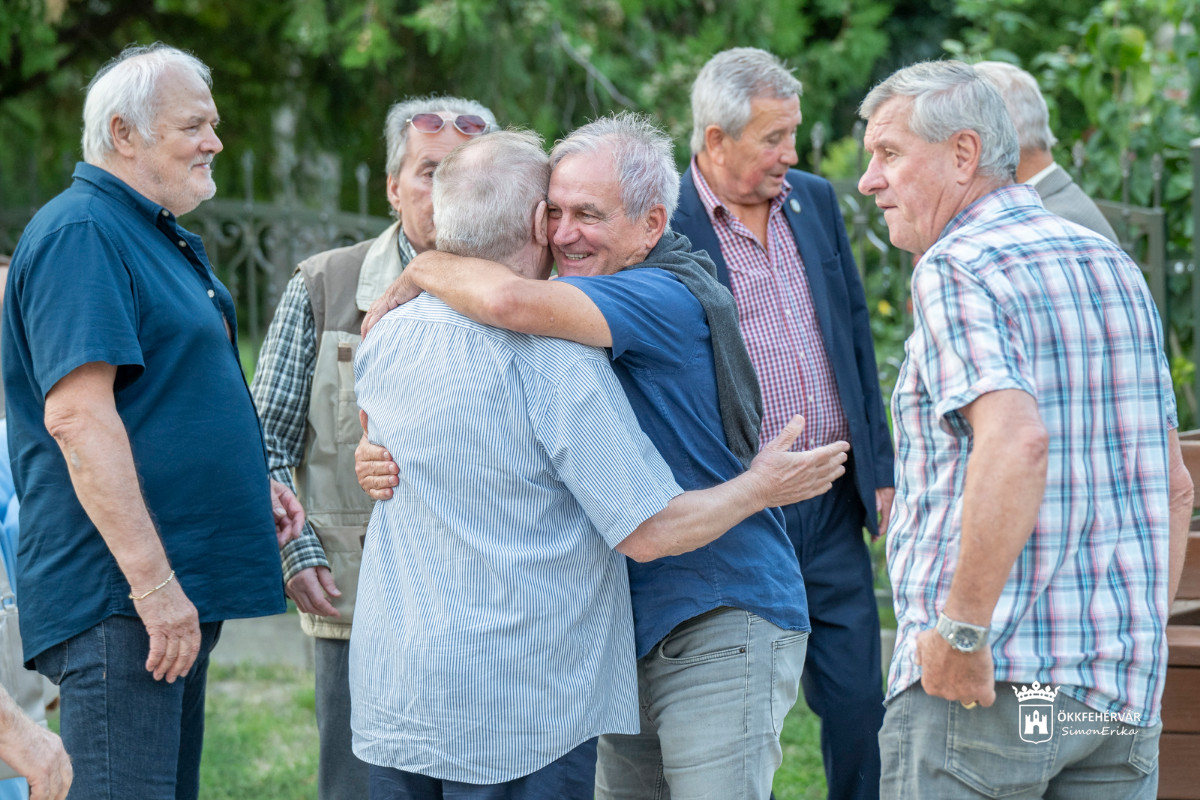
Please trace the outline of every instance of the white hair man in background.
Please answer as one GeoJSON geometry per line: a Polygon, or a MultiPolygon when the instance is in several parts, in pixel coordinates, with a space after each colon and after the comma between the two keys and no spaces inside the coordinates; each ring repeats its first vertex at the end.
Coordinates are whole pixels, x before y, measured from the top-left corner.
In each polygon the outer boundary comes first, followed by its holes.
{"type": "Polygon", "coordinates": [[[1048,107],[1035,79],[1028,72],[1006,62],[984,61],[974,65],[975,70],[999,90],[1017,131],[1020,153],[1016,181],[1030,184],[1037,190],[1047,210],[1086,227],[1115,242],[1119,242],[1113,229],[1096,205],[1073,180],[1069,173],[1055,162],[1051,150],[1057,140],[1050,128],[1048,107]]]}

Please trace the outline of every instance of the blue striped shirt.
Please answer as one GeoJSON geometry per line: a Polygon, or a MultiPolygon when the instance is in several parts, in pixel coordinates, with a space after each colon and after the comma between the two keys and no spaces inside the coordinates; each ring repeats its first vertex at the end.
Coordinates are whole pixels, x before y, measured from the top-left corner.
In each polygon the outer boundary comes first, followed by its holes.
{"type": "Polygon", "coordinates": [[[945,602],[957,560],[966,464],[971,451],[970,429],[959,410],[987,392],[1016,388],[1033,396],[1049,436],[1047,484],[1035,529],[1016,561],[991,618],[991,644],[998,681],[1063,685],[1062,691],[1097,710],[1127,714],[1141,726],[1157,722],[1165,669],[1169,522],[1167,434],[1178,425],[1171,379],[1162,347],[1160,321],[1141,272],[1118,247],[1093,232],[1046,212],[1032,187],[1017,184],[996,190],[961,212],[919,262],[913,274],[914,328],[892,402],[898,448],[897,490],[887,554],[900,630],[888,682],[892,697],[921,678],[913,659],[917,634],[933,625],[945,602]]]}
{"type": "Polygon", "coordinates": [[[369,763],[460,782],[492,784],[527,776],[599,733],[639,731],[632,617],[625,559],[611,549],[682,491],[640,428],[603,352],[571,342],[527,336],[474,323],[426,294],[387,315],[363,342],[355,362],[357,402],[369,414],[371,439],[388,447],[399,467],[400,482],[391,501],[377,503],[369,525],[360,576],[350,666],[354,752],[369,763]]]}

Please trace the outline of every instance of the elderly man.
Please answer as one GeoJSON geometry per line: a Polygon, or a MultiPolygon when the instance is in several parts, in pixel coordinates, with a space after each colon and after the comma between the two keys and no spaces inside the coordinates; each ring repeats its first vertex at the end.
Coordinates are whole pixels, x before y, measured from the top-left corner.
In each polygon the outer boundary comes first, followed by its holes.
{"type": "Polygon", "coordinates": [[[879,770],[877,734],[883,715],[878,613],[870,555],[863,537],[864,524],[876,535],[886,534],[893,490],[893,454],[881,394],[866,301],[833,188],[826,180],[796,169],[795,133],[799,124],[801,83],[771,53],[749,47],[718,52],[702,69],[692,87],[692,165],[684,176],[672,227],[713,258],[720,282],[730,288],[737,304],[741,329],[762,385],[765,408],[763,438],[772,437],[794,413],[806,417],[806,432],[798,447],[812,447],[847,438],[853,449],[846,476],[826,495],[784,509],[787,530],[805,578],[812,629],[803,676],[805,699],[821,720],[821,742],[829,798],[877,797],[879,770]]]}
{"type": "Polygon", "coordinates": [[[41,209],[25,230],[14,255],[3,310],[3,369],[7,398],[10,454],[21,511],[18,575],[24,657],[61,688],[61,733],[76,770],[72,798],[192,798],[197,797],[208,659],[224,619],[279,613],[285,609],[277,543],[298,534],[303,515],[291,491],[269,481],[259,425],[239,362],[233,300],[211,270],[201,240],[178,225],[177,218],[215,193],[210,162],[221,149],[208,68],[192,56],[164,45],[128,49],[95,76],[84,107],[83,154],[71,187],[41,209]]]}
{"type": "MultiPolygon", "coordinates": [[[[704,489],[739,475],[756,452],[760,409],[755,375],[739,333],[732,297],[712,279],[708,260],[692,253],[686,239],[665,229],[679,191],[671,141],[642,116],[622,115],[585,125],[554,147],[548,197],[551,246],[562,279],[550,282],[528,281],[499,265],[460,260],[434,253],[418,257],[397,283],[399,299],[422,287],[474,319],[514,331],[559,337],[610,349],[614,369],[645,431],[685,489],[704,489]]],[[[596,784],[598,798],[655,797],[665,779],[674,796],[766,798],[782,756],[777,733],[795,699],[806,646],[808,618],[800,572],[777,511],[754,514],[719,540],[693,552],[647,564],[629,563],[642,709],[640,734],[601,736],[596,784]]]]}
{"type": "Polygon", "coordinates": [[[445,155],[468,138],[496,128],[492,112],[473,100],[438,96],[408,99],[391,107],[384,127],[387,144],[387,198],[399,220],[373,240],[320,253],[301,263],[285,290],[265,340],[251,388],[262,422],[273,477],[290,486],[294,469],[308,523],[301,538],[285,545],[283,557],[287,591],[300,609],[302,630],[315,638],[316,715],[320,737],[318,793],[321,800],[359,800],[367,794],[367,766],[354,756],[351,747],[348,657],[358,572],[371,502],[357,487],[353,467],[354,449],[360,431],[351,367],[365,309],[419,252],[434,248],[432,174],[445,155]]]}
{"type": "Polygon", "coordinates": [[[968,65],[948,61],[917,64],[895,73],[869,93],[861,107],[871,161],[859,185],[883,210],[893,245],[922,255],[912,275],[915,325],[893,399],[899,465],[895,513],[888,551],[899,628],[881,740],[886,798],[1040,797],[1154,798],[1166,645],[1164,623],[1181,568],[1193,493],[1177,440],[1175,403],[1157,315],[1139,268],[1109,240],[1046,211],[1032,187],[1012,183],[1018,160],[1017,135],[998,91],[968,65]]]}
{"type": "MultiPolygon", "coordinates": [[[[802,454],[786,452],[803,426],[797,419],[739,475],[724,483],[717,472],[742,472],[731,451],[712,448],[719,430],[711,356],[705,355],[701,307],[681,285],[658,294],[655,302],[686,310],[662,359],[683,358],[677,369],[711,390],[703,424],[680,416],[672,421],[696,436],[675,441],[705,455],[686,480],[708,487],[682,494],[669,469],[641,431],[602,350],[481,325],[426,294],[385,317],[364,340],[356,362],[357,392],[373,438],[397,454],[400,475],[393,500],[376,505],[368,531],[351,659],[355,752],[372,765],[372,797],[590,798],[594,763],[582,743],[602,733],[637,734],[639,724],[633,629],[623,553],[678,587],[678,599],[659,593],[656,624],[672,628],[678,607],[688,604],[702,615],[660,645],[661,670],[692,673],[704,696],[689,701],[709,713],[692,715],[692,757],[711,771],[738,772],[747,755],[728,741],[766,738],[794,699],[805,634],[780,630],[756,615],[720,613],[743,584],[763,596],[795,574],[738,556],[773,534],[766,508],[824,490],[842,470],[844,445],[802,454]],[[748,671],[785,676],[776,698],[748,709],[741,678],[748,671]],[[702,586],[705,576],[689,578],[675,560],[700,546],[697,570],[725,563],[726,584],[702,586]],[[737,715],[717,714],[723,692],[739,697],[737,715]],[[729,641],[699,641],[714,619],[729,641]]],[[[474,259],[453,262],[453,273],[467,285],[494,287],[513,275],[515,296],[522,287],[567,292],[584,318],[577,323],[618,349],[646,350],[623,335],[632,317],[603,317],[576,284],[548,283],[544,194],[549,167],[535,136],[500,132],[470,142],[447,156],[435,176],[434,203],[438,249],[474,259]]],[[[626,217],[620,207],[610,150],[602,137],[583,146],[578,132],[554,151],[559,165],[550,188],[550,225],[560,263],[598,272],[653,247],[666,225],[665,207],[655,202],[649,219],[626,217]],[[611,229],[615,238],[559,247],[582,214],[611,229]]],[[[654,180],[672,176],[668,146],[654,153],[654,180]]],[[[707,786],[720,797],[747,797],[745,789],[725,781],[707,786]]],[[[677,699],[653,699],[654,714],[673,716],[677,699]]],[[[671,404],[669,384],[641,384],[671,404]]],[[[630,392],[644,428],[648,401],[630,392]]],[[[633,589],[646,625],[645,586],[633,589]]],[[[623,382],[634,369],[660,373],[659,365],[617,370],[623,382]]],[[[676,280],[646,268],[646,282],[676,280]]],[[[665,691],[689,693],[682,677],[665,691]]]]}
{"type": "Polygon", "coordinates": [[[1114,242],[1118,242],[1115,232],[1095,203],[1074,181],[1068,172],[1055,163],[1051,150],[1057,140],[1050,129],[1048,107],[1033,76],[1016,66],[1004,62],[986,61],[973,65],[977,72],[999,90],[1017,131],[1020,153],[1016,174],[1016,181],[1029,184],[1036,189],[1046,210],[1091,229],[1114,242]]]}

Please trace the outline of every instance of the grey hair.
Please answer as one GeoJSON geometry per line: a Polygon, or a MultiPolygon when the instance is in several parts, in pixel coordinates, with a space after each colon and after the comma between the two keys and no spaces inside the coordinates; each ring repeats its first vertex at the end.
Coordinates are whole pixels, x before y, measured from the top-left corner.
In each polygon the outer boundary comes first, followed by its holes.
{"type": "Polygon", "coordinates": [[[1003,99],[1016,129],[1021,150],[1049,151],[1057,141],[1050,127],[1048,106],[1034,77],[1026,71],[1009,63],[994,61],[985,61],[974,64],[974,69],[997,88],[1003,99]]]}
{"type": "Polygon", "coordinates": [[[643,220],[656,203],[664,206],[668,221],[673,214],[679,197],[679,177],[674,158],[674,145],[670,137],[646,115],[632,112],[622,112],[595,120],[577,129],[555,145],[550,154],[550,162],[552,169],[568,156],[610,153],[621,193],[621,203],[625,216],[632,220],[643,220]]]}
{"type": "Polygon", "coordinates": [[[726,50],[716,54],[704,65],[694,82],[691,91],[693,126],[690,145],[693,155],[705,150],[705,131],[708,126],[715,125],[734,139],[739,139],[751,118],[751,102],[757,98],[784,99],[802,95],[802,84],[776,56],[762,49],[743,47],[726,50]]]}
{"type": "Polygon", "coordinates": [[[871,89],[860,106],[859,115],[867,120],[886,102],[896,97],[911,97],[913,102],[908,122],[910,131],[930,143],[944,142],[958,131],[974,130],[982,140],[978,173],[1000,179],[1013,181],[1019,158],[1019,149],[1016,130],[998,90],[970,66],[958,60],[921,62],[899,70],[871,89]]]}
{"type": "Polygon", "coordinates": [[[541,138],[533,132],[510,130],[480,135],[456,147],[440,163],[433,176],[432,201],[437,250],[504,263],[532,239],[536,206],[545,199],[550,175],[550,165],[541,138]]]}
{"type": "Polygon", "coordinates": [[[496,131],[499,127],[491,110],[477,101],[451,96],[431,95],[406,99],[391,105],[385,123],[385,134],[387,151],[386,174],[393,177],[398,176],[404,161],[409,130],[408,120],[418,114],[446,111],[454,115],[472,114],[482,117],[487,124],[486,133],[496,131]]]}
{"type": "Polygon", "coordinates": [[[149,46],[129,46],[99,70],[88,85],[83,115],[82,149],[84,161],[93,164],[102,163],[115,149],[109,121],[116,115],[132,127],[148,142],[154,142],[154,123],[158,110],[157,84],[164,74],[174,69],[181,69],[191,73],[212,88],[210,69],[194,55],[157,41],[149,46]]]}

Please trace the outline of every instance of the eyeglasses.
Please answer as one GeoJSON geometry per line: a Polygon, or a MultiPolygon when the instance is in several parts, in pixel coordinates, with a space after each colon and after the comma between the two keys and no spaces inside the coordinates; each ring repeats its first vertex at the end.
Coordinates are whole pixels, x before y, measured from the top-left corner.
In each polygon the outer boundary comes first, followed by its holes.
{"type": "MultiPolygon", "coordinates": [[[[408,119],[406,123],[411,123],[414,128],[420,132],[430,134],[435,134],[442,130],[447,121],[441,115],[434,113],[420,113],[408,119]]],[[[457,115],[452,121],[455,128],[465,136],[474,136],[482,133],[488,128],[488,123],[482,118],[476,115],[465,115],[457,115]]]]}

